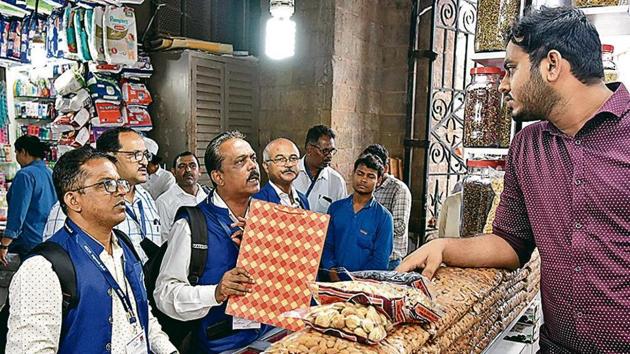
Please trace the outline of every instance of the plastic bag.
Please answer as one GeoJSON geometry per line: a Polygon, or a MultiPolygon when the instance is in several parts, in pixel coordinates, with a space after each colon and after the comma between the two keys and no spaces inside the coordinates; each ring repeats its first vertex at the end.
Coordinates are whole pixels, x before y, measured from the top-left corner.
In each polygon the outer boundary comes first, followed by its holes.
{"type": "Polygon", "coordinates": [[[108,63],[117,64],[132,64],[136,62],[138,58],[136,26],[134,9],[127,7],[121,7],[107,6],[105,10],[103,23],[104,37],[105,56],[108,63]]]}
{"type": "Polygon", "coordinates": [[[94,125],[103,127],[106,126],[110,127],[117,126],[122,126],[125,122],[118,103],[106,101],[96,101],[95,106],[96,110],[98,119],[94,125]]]}
{"type": "MultiPolygon", "coordinates": [[[[346,302],[340,302],[327,305],[312,307],[303,315],[299,316],[307,325],[317,331],[337,337],[356,342],[367,344],[376,344],[386,338],[387,332],[392,330],[394,327],[384,314],[378,312],[375,307],[359,305],[346,302]]],[[[293,314],[299,314],[299,312],[294,311],[293,314]]]]}
{"type": "Polygon", "coordinates": [[[95,7],[92,11],[92,15],[90,19],[91,24],[89,27],[89,34],[88,38],[89,46],[90,53],[93,60],[100,61],[106,61],[103,44],[103,19],[104,7],[95,7]]]}
{"type": "Polygon", "coordinates": [[[116,79],[112,76],[106,73],[89,72],[87,82],[90,93],[94,100],[98,99],[119,102],[122,98],[120,87],[116,79]]]}
{"type": "Polygon", "coordinates": [[[152,99],[149,91],[143,83],[139,83],[125,82],[122,86],[122,90],[123,100],[129,105],[138,105],[147,106],[152,103],[152,99]]]}
{"type": "Polygon", "coordinates": [[[377,307],[379,311],[385,314],[393,324],[410,323],[431,323],[439,320],[443,313],[440,307],[419,290],[414,288],[385,283],[380,283],[368,281],[345,281],[333,283],[315,283],[311,285],[311,291],[316,302],[320,304],[328,304],[343,301],[347,301],[364,305],[371,305],[377,307]]]}
{"type": "Polygon", "coordinates": [[[76,34],[74,26],[74,11],[70,4],[64,9],[63,26],[64,26],[67,46],[67,51],[64,56],[69,59],[78,59],[77,44],[76,34]]]}
{"type": "Polygon", "coordinates": [[[89,92],[85,89],[81,89],[72,97],[68,97],[58,96],[56,100],[55,107],[57,111],[62,113],[75,112],[82,108],[90,105],[91,101],[89,92]]]}
{"type": "Polygon", "coordinates": [[[127,123],[128,126],[136,130],[143,131],[150,131],[153,127],[151,117],[147,110],[141,106],[128,106],[123,110],[124,115],[124,119],[127,123]]]}
{"type": "Polygon", "coordinates": [[[408,286],[415,288],[421,291],[432,300],[433,300],[432,286],[430,285],[430,281],[419,273],[413,272],[402,273],[394,271],[359,271],[350,273],[354,280],[362,279],[363,280],[370,280],[379,281],[408,286]]]}
{"type": "Polygon", "coordinates": [[[56,79],[54,83],[54,88],[58,95],[67,95],[76,92],[85,86],[85,81],[82,75],[79,71],[75,69],[70,69],[72,70],[67,70],[56,79]]]}
{"type": "Polygon", "coordinates": [[[85,9],[81,8],[74,9],[74,26],[75,34],[77,45],[77,51],[79,58],[83,61],[87,61],[91,60],[91,56],[89,50],[87,38],[87,34],[84,25],[85,9]]]}
{"type": "Polygon", "coordinates": [[[11,24],[10,20],[6,18],[0,16],[0,57],[3,58],[7,58],[7,52],[9,39],[9,35],[11,24]]]}

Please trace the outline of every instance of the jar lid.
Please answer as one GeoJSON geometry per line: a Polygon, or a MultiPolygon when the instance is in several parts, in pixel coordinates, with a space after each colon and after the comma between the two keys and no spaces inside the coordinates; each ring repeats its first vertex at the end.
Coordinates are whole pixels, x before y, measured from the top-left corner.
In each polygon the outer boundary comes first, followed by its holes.
{"type": "Polygon", "coordinates": [[[486,167],[490,167],[495,168],[499,166],[498,162],[500,161],[498,160],[467,160],[467,161],[466,165],[469,167],[482,168],[486,167]]]}
{"type": "Polygon", "coordinates": [[[503,72],[502,68],[496,67],[478,67],[470,69],[470,73],[471,75],[482,74],[502,74],[503,72]]]}
{"type": "Polygon", "coordinates": [[[602,47],[602,51],[604,52],[613,53],[614,51],[614,46],[609,44],[603,44],[602,47]]]}

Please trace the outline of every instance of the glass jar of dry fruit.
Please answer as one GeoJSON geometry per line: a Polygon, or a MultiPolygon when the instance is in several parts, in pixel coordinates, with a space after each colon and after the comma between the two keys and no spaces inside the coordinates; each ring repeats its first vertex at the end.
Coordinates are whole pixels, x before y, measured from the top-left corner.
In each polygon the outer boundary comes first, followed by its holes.
{"type": "Polygon", "coordinates": [[[504,73],[499,67],[479,67],[471,69],[472,81],[466,88],[464,108],[464,127],[463,146],[470,148],[494,148],[501,147],[504,143],[505,129],[510,130],[511,126],[505,123],[505,119],[506,115],[502,106],[502,95],[499,89],[500,81],[504,73]]]}

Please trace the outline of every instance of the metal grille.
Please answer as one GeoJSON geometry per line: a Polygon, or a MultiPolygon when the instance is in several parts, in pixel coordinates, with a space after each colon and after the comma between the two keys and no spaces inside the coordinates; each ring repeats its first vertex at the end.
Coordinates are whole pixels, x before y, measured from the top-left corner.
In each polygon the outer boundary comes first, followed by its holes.
{"type": "Polygon", "coordinates": [[[470,80],[469,71],[474,65],[469,56],[474,52],[474,36],[476,17],[476,2],[468,0],[436,0],[433,7],[432,51],[438,55],[430,66],[429,101],[427,115],[427,138],[429,145],[426,164],[427,168],[426,175],[427,179],[425,195],[426,217],[425,235],[436,231],[439,215],[443,201],[451,192],[456,183],[460,181],[466,172],[466,168],[462,150],[464,89],[470,80]]]}
{"type": "Polygon", "coordinates": [[[166,4],[157,13],[155,21],[155,28],[156,32],[175,36],[183,36],[182,19],[182,0],[161,0],[159,4],[166,4]]]}

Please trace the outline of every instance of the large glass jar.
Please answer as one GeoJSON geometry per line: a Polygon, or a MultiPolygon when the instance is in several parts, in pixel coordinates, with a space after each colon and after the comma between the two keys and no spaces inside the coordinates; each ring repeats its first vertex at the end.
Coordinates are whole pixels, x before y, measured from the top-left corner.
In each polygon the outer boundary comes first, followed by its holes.
{"type": "Polygon", "coordinates": [[[477,18],[475,38],[475,52],[501,51],[505,49],[505,35],[508,31],[513,21],[517,19],[519,15],[521,0],[478,0],[477,18]]]}
{"type": "Polygon", "coordinates": [[[620,5],[622,4],[624,0],[576,0],[576,6],[579,7],[590,7],[609,6],[615,6],[620,5]]]}
{"type": "Polygon", "coordinates": [[[493,187],[495,185],[503,179],[503,174],[504,160],[467,160],[468,173],[463,181],[462,202],[460,232],[460,237],[470,237],[482,233],[496,194],[493,187]]]}
{"type": "Polygon", "coordinates": [[[614,51],[614,45],[604,44],[602,46],[602,60],[604,69],[605,83],[616,82],[618,79],[617,70],[613,55],[614,51]]]}
{"type": "Polygon", "coordinates": [[[491,148],[502,147],[504,141],[504,137],[511,129],[511,118],[508,124],[506,121],[507,116],[504,111],[502,104],[502,95],[499,90],[499,86],[503,71],[497,67],[479,67],[471,69],[472,81],[466,88],[464,108],[464,127],[463,146],[473,148],[491,148]]]}

